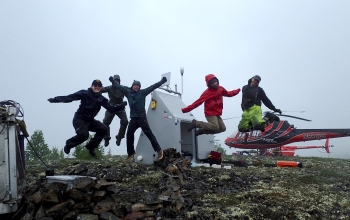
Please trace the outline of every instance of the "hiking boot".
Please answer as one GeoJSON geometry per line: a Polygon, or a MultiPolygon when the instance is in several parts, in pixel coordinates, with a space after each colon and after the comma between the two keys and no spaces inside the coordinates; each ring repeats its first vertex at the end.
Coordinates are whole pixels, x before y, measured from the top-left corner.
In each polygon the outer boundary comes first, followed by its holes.
{"type": "Polygon", "coordinates": [[[119,146],[120,146],[121,140],[121,138],[117,137],[116,140],[116,145],[119,146]]]}
{"type": "Polygon", "coordinates": [[[109,144],[109,141],[110,139],[105,138],[104,141],[104,145],[106,148],[109,144]]]}
{"type": "Polygon", "coordinates": [[[126,161],[129,161],[127,162],[131,161],[131,158],[132,160],[135,154],[135,152],[129,155],[128,156],[126,159],[126,161]]]}
{"type": "Polygon", "coordinates": [[[90,149],[88,149],[90,155],[94,157],[96,156],[96,154],[94,150],[94,148],[90,149]]]}
{"type": "Polygon", "coordinates": [[[67,154],[71,153],[70,152],[70,147],[66,146],[64,146],[64,152],[67,154]]]}
{"type": "Polygon", "coordinates": [[[163,159],[163,151],[161,150],[157,152],[159,153],[158,154],[157,161],[159,161],[163,159]]]}
{"type": "Polygon", "coordinates": [[[198,122],[194,119],[193,119],[189,127],[188,126],[188,131],[189,133],[192,129],[196,128],[196,122],[198,122]]]}

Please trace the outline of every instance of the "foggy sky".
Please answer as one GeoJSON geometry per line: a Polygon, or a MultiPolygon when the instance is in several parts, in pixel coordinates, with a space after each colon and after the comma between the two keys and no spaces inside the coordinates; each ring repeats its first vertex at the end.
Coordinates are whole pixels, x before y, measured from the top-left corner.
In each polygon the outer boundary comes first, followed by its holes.
{"type": "MultiPolygon", "coordinates": [[[[132,80],[139,80],[144,88],[160,80],[163,73],[172,72],[170,88],[183,89],[183,102],[188,105],[195,101],[206,88],[205,75],[212,73],[216,75],[222,86],[229,90],[242,88],[252,76],[258,74],[262,79],[260,84],[274,105],[285,113],[309,119],[313,122],[299,121],[295,119],[286,119],[297,128],[350,128],[349,98],[350,90],[349,83],[350,31],[349,1],[322,1],[318,0],[302,1],[181,1],[87,1],[83,1],[0,1],[0,73],[1,77],[0,100],[14,100],[22,105],[29,134],[42,129],[46,141],[50,147],[63,148],[66,140],[75,135],[72,120],[80,102],[64,103],[49,103],[47,99],[56,96],[67,95],[89,87],[94,79],[100,79],[104,85],[110,85],[108,77],[118,73],[121,77],[121,84],[131,86],[132,80]],[[179,72],[181,66],[186,70],[182,80],[179,72]]],[[[227,131],[215,136],[223,147],[225,138],[235,132],[242,112],[240,107],[241,93],[234,97],[224,99],[224,108],[222,118],[236,118],[225,120],[227,131]]],[[[350,158],[349,137],[329,140],[335,147],[331,149],[331,155],[326,155],[324,149],[298,150],[297,155],[350,158]]],[[[121,146],[117,147],[113,137],[110,145],[113,154],[126,154],[126,142],[123,138],[121,146]]],[[[204,120],[203,105],[192,111],[198,120],[204,120]]],[[[111,135],[115,135],[119,128],[119,119],[115,118],[111,125],[111,135]]],[[[298,145],[323,145],[325,140],[301,143],[298,145]]],[[[96,118],[102,121],[105,111],[103,107],[96,118]]],[[[237,151],[224,146],[228,153],[237,151]]],[[[136,146],[140,130],[135,135],[136,146]]],[[[151,95],[147,99],[147,109],[151,95]]],[[[129,117],[129,107],[125,109],[129,117]]],[[[263,111],[269,110],[263,105],[263,111]]]]}

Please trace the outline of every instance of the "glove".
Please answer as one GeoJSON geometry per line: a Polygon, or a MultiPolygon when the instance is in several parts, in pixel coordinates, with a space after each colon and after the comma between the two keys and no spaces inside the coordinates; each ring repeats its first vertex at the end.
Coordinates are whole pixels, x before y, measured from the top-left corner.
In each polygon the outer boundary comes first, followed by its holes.
{"type": "Polygon", "coordinates": [[[161,81],[163,85],[166,81],[167,83],[167,78],[165,77],[164,76],[161,80],[161,81]]]}
{"type": "Polygon", "coordinates": [[[47,100],[51,103],[58,103],[58,99],[57,101],[56,98],[50,98],[47,100]]]}
{"type": "Polygon", "coordinates": [[[120,104],[116,104],[114,107],[114,112],[118,112],[124,109],[126,108],[124,107],[128,104],[127,103],[125,100],[124,102],[120,104]]]}
{"type": "Polygon", "coordinates": [[[113,83],[114,81],[113,77],[111,75],[109,78],[109,81],[113,83]]]}
{"type": "Polygon", "coordinates": [[[275,109],[274,112],[279,112],[277,113],[282,114],[282,111],[279,109],[275,109]]]}

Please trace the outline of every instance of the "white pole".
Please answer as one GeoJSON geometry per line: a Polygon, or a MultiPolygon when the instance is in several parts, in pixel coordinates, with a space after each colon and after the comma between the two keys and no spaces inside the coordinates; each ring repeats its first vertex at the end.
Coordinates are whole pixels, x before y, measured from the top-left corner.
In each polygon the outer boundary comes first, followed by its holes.
{"type": "Polygon", "coordinates": [[[184,67],[182,67],[180,68],[181,78],[182,90],[181,94],[183,94],[183,79],[184,67]]]}

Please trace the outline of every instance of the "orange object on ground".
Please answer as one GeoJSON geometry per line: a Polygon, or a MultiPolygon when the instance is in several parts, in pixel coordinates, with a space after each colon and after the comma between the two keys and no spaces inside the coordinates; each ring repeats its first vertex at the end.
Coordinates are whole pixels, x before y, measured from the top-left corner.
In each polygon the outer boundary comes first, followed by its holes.
{"type": "Polygon", "coordinates": [[[277,167],[298,167],[302,168],[302,164],[301,162],[291,161],[277,161],[276,164],[277,167]]]}

